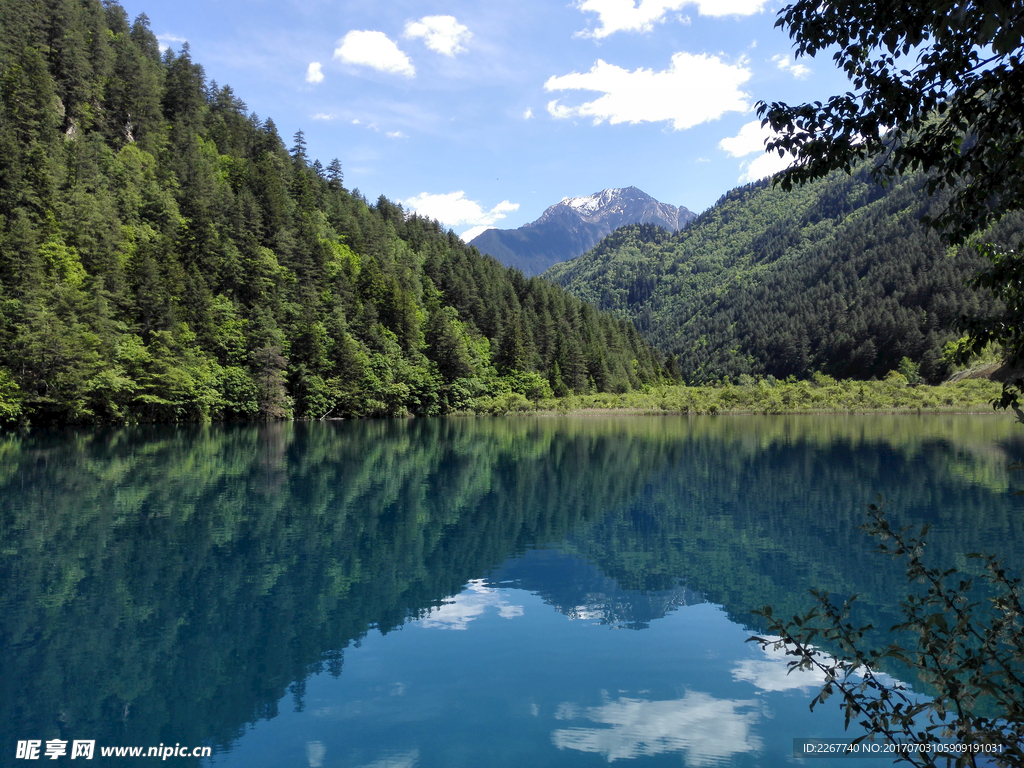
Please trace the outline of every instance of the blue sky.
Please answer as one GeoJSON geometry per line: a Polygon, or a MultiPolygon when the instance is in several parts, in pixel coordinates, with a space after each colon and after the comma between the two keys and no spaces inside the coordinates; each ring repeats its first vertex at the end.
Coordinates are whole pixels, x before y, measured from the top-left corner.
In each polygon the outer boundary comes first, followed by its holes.
{"type": "Polygon", "coordinates": [[[758,100],[798,102],[824,99],[849,87],[828,56],[794,61],[790,39],[773,25],[781,3],[756,0],[521,0],[510,2],[455,0],[398,0],[383,3],[261,0],[121,0],[131,18],[144,11],[161,43],[178,50],[185,40],[210,79],[229,86],[261,118],[272,117],[288,146],[296,130],[304,130],[310,158],[341,160],[347,188],[358,188],[371,202],[381,195],[439,220],[460,234],[489,226],[512,229],[533,220],[563,197],[582,196],[610,187],[636,186],[662,201],[702,212],[733,186],[778,170],[778,158],[762,154],[763,136],[753,109],[758,100]]]}

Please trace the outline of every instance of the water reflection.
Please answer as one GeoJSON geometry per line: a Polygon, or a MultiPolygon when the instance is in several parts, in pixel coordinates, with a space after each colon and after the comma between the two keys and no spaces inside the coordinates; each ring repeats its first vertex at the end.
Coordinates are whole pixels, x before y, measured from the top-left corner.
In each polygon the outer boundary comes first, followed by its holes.
{"type": "Polygon", "coordinates": [[[431,609],[426,616],[417,622],[418,627],[451,630],[466,630],[470,622],[482,615],[489,609],[496,609],[501,618],[510,619],[523,615],[523,606],[509,604],[504,594],[498,590],[487,586],[483,579],[471,580],[462,592],[455,596],[445,599],[441,606],[431,609]]]}
{"type": "MultiPolygon", "coordinates": [[[[890,626],[904,579],[874,555],[857,530],[864,503],[882,492],[906,522],[933,522],[932,552],[945,563],[974,548],[1019,553],[1023,525],[1006,466],[1024,453],[1012,421],[993,418],[665,418],[616,417],[303,424],[31,433],[0,438],[0,729],[4,751],[20,738],[96,739],[99,744],[214,744],[219,762],[244,753],[253,765],[458,765],[456,746],[486,751],[462,724],[446,742],[426,733],[395,741],[387,723],[431,723],[449,708],[475,707],[471,720],[484,731],[513,721],[508,754],[529,762],[519,743],[553,747],[551,733],[560,733],[561,755],[647,756],[681,752],[690,761],[723,759],[713,741],[697,745],[682,726],[710,713],[748,731],[729,742],[755,749],[757,696],[800,692],[775,658],[729,654],[719,642],[705,643],[718,677],[701,682],[702,665],[685,665],[670,673],[654,667],[693,651],[677,642],[655,663],[649,648],[667,625],[683,635],[705,625],[705,601],[721,605],[740,644],[752,609],[767,603],[795,613],[811,585],[839,594],[859,593],[876,626],[890,626]],[[400,635],[426,667],[397,676],[382,655],[375,669],[353,666],[370,644],[400,635]],[[591,658],[571,676],[583,637],[601,647],[600,663],[608,667],[607,700],[589,701],[591,658]],[[253,722],[292,722],[288,756],[277,762],[273,743],[250,755],[253,722]],[[308,688],[321,682],[355,686],[348,698],[323,694],[315,706],[308,688]],[[495,686],[487,697],[459,677],[469,668],[495,686]],[[672,681],[656,695],[644,694],[638,678],[672,681]],[[347,734],[340,741],[309,724],[333,722],[347,734]],[[560,705],[573,706],[574,719],[554,721],[560,705]],[[489,659],[474,655],[481,638],[490,638],[489,659]],[[532,668],[512,663],[530,647],[532,668]],[[591,640],[592,631],[629,639],[591,640]],[[459,663],[442,670],[436,659],[452,657],[459,663]],[[536,682],[538,668],[559,685],[536,682]]],[[[732,762],[754,753],[737,748],[732,762]]]]}
{"type": "MultiPolygon", "coordinates": [[[[825,674],[818,668],[801,669],[797,668],[790,669],[788,665],[792,658],[786,655],[784,650],[770,647],[761,650],[767,658],[761,659],[744,659],[738,662],[732,670],[732,677],[734,681],[751,683],[761,691],[778,692],[797,690],[811,691],[820,689],[826,678],[825,674]]],[[[769,641],[776,638],[768,637],[769,641]]]]}
{"type": "Polygon", "coordinates": [[[681,751],[686,765],[695,767],[721,764],[733,756],[760,751],[762,746],[760,738],[753,732],[753,726],[759,719],[759,703],[755,700],[721,700],[702,692],[692,692],[677,700],[655,701],[633,698],[610,699],[600,706],[581,709],[569,703],[563,704],[556,715],[559,720],[585,720],[605,726],[597,728],[572,727],[556,730],[552,735],[552,742],[560,749],[570,749],[601,754],[609,761],[681,751]]]}

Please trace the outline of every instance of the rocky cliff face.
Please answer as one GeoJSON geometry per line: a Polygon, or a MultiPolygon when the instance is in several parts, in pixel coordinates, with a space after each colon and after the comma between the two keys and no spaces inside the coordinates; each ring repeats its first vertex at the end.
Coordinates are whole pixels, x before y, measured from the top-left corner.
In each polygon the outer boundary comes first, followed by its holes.
{"type": "Polygon", "coordinates": [[[536,221],[514,230],[488,229],[469,242],[482,252],[490,254],[506,265],[517,267],[528,275],[540,274],[553,264],[574,258],[586,252],[604,237],[621,226],[637,223],[652,223],[672,231],[683,228],[695,218],[695,214],[685,208],[662,203],[633,186],[622,189],[607,189],[586,197],[566,198],[546,210],[536,221]]]}

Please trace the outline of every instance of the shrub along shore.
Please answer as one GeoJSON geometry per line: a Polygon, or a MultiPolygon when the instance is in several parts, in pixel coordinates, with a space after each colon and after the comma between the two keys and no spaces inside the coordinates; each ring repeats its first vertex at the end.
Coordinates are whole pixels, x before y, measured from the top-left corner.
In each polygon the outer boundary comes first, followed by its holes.
{"type": "Polygon", "coordinates": [[[817,373],[811,380],[801,381],[750,380],[743,383],[712,386],[669,385],[652,387],[620,394],[597,393],[533,399],[514,392],[494,397],[478,398],[464,414],[563,413],[615,410],[644,414],[763,414],[905,412],[985,413],[993,411],[992,401],[999,398],[1001,386],[998,382],[976,379],[938,385],[910,385],[904,375],[892,374],[881,381],[838,380],[817,373]]]}

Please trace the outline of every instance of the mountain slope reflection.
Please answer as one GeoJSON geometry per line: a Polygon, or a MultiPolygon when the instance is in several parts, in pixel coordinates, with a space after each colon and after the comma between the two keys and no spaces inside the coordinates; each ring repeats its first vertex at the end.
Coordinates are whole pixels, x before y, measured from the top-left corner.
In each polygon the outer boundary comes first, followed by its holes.
{"type": "MultiPolygon", "coordinates": [[[[424,766],[581,764],[634,749],[645,761],[679,761],[680,751],[649,753],[667,742],[653,731],[639,747],[604,745],[597,753],[553,746],[551,733],[579,728],[637,734],[640,715],[671,720],[706,695],[719,702],[771,701],[782,736],[759,721],[746,723],[765,749],[733,754],[732,765],[754,765],[788,738],[819,734],[805,712],[808,687],[781,676],[772,659],[745,645],[751,609],[770,603],[782,614],[806,610],[808,587],[863,596],[864,622],[887,628],[907,583],[901,572],[873,553],[860,530],[864,503],[883,493],[899,524],[933,523],[928,549],[937,563],[960,563],[964,551],[993,550],[1021,561],[1024,524],[1007,465],[1024,454],[1023,434],[1011,421],[992,417],[650,417],[597,416],[238,425],[17,433],[0,437],[0,766],[6,765],[20,739],[97,739],[97,745],[211,744],[217,762],[257,768],[291,765],[356,768],[390,760],[424,766]],[[555,713],[568,701],[588,721],[556,720],[555,713]]],[[[736,704],[721,711],[745,717],[767,710],[736,704]]]]}
{"type": "Polygon", "coordinates": [[[487,581],[490,585],[523,589],[539,594],[544,601],[569,618],[624,628],[641,629],[679,607],[705,602],[703,596],[681,585],[666,590],[646,591],[622,589],[616,581],[606,575],[589,560],[554,549],[537,549],[508,561],[489,575],[487,581]]]}

